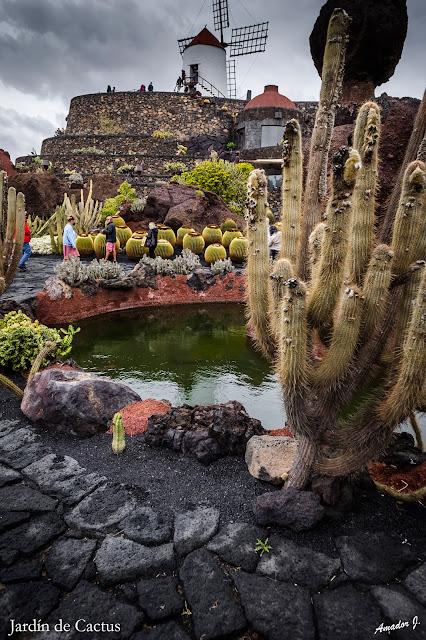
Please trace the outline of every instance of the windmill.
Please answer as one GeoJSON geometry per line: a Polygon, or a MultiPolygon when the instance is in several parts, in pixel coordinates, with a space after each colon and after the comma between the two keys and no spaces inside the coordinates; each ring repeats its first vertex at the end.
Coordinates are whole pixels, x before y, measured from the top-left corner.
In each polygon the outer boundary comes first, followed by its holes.
{"type": "Polygon", "coordinates": [[[184,73],[185,84],[193,90],[197,87],[202,89],[207,93],[219,97],[236,98],[236,63],[235,58],[265,51],[269,22],[263,22],[247,26],[232,28],[230,42],[225,41],[224,31],[230,27],[228,0],[212,0],[212,9],[214,30],[220,32],[220,40],[205,27],[197,35],[184,38],[178,40],[179,50],[182,56],[182,66],[184,73]]]}

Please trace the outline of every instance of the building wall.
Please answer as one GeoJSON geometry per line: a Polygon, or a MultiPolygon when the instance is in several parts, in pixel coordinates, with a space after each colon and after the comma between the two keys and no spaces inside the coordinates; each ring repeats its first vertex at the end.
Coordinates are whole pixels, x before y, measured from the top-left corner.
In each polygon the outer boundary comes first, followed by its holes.
{"type": "MultiPolygon", "coordinates": [[[[183,54],[183,67],[186,73],[187,78],[191,77],[190,66],[194,64],[198,64],[198,74],[218,89],[223,96],[228,96],[227,87],[226,56],[225,50],[214,46],[198,44],[188,47],[183,54]]],[[[208,91],[204,90],[198,85],[197,87],[203,95],[213,95],[208,91]]]]}
{"type": "Polygon", "coordinates": [[[76,97],[71,100],[67,121],[66,134],[90,135],[121,134],[150,135],[156,130],[166,130],[172,132],[175,138],[185,140],[198,135],[210,135],[221,136],[229,134],[237,115],[244,107],[246,101],[210,97],[206,98],[192,98],[181,93],[167,92],[118,92],[107,94],[90,94],[76,97]]]}

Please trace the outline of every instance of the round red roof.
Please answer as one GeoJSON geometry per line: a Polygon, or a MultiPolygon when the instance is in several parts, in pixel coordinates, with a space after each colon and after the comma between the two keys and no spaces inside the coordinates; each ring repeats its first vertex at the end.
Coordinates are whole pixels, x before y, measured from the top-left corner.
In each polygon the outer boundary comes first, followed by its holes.
{"type": "Polygon", "coordinates": [[[247,103],[244,110],[258,108],[274,108],[297,109],[295,103],[285,96],[279,93],[277,85],[266,85],[263,93],[255,97],[247,103]]]}

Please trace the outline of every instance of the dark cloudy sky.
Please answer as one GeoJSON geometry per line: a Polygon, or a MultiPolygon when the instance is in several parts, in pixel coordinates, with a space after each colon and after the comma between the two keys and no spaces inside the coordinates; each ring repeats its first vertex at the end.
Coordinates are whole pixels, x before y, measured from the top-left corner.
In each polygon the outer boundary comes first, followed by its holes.
{"type": "MultiPolygon", "coordinates": [[[[76,95],[104,90],[107,84],[115,85],[117,90],[129,90],[152,80],[158,90],[172,90],[181,65],[175,39],[194,34],[206,24],[211,27],[211,0],[90,0],[0,0],[0,148],[8,149],[12,157],[29,153],[34,148],[39,151],[42,139],[53,134],[56,128],[64,125],[70,99],[76,95]]],[[[269,19],[270,27],[267,53],[249,56],[239,60],[237,68],[238,97],[244,97],[249,87],[256,94],[268,83],[279,84],[281,92],[296,100],[317,99],[319,80],[309,53],[308,37],[324,0],[230,0],[232,27],[269,19]]],[[[420,97],[425,85],[425,64],[426,0],[407,0],[409,15],[409,28],[402,59],[392,79],[378,90],[397,96],[410,95],[420,97]]]]}

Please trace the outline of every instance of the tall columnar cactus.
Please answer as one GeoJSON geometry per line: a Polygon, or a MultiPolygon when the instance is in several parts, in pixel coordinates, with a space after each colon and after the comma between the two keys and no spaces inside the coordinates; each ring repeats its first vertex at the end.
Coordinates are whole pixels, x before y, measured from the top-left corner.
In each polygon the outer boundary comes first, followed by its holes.
{"type": "MultiPolygon", "coordinates": [[[[249,176],[246,218],[248,243],[247,284],[249,326],[259,350],[275,364],[282,387],[289,425],[298,438],[298,452],[285,486],[304,487],[316,473],[315,487],[321,492],[323,475],[334,477],[345,476],[361,469],[373,458],[385,450],[396,427],[425,403],[426,373],[426,311],[425,307],[426,269],[426,165],[420,160],[409,163],[405,172],[390,245],[378,243],[374,236],[375,221],[374,214],[380,132],[380,113],[377,104],[369,102],[360,108],[356,124],[353,150],[342,146],[333,157],[331,193],[323,220],[309,232],[309,254],[302,240],[307,202],[312,200],[312,184],[307,183],[303,199],[300,195],[300,163],[289,152],[291,148],[300,150],[300,129],[292,121],[285,129],[283,175],[283,236],[290,223],[298,228],[291,228],[278,261],[271,263],[268,254],[266,211],[267,201],[267,182],[263,170],[254,170],[249,176]]],[[[322,161],[311,145],[310,164],[322,161]]]]}
{"type": "Polygon", "coordinates": [[[22,247],[24,238],[25,216],[25,196],[21,193],[17,194],[15,188],[11,187],[8,189],[6,197],[7,181],[6,172],[0,171],[0,296],[10,286],[18,268],[19,260],[22,253],[22,247]]]}
{"type": "Polygon", "coordinates": [[[343,9],[335,9],[329,22],[321,76],[322,82],[318,109],[316,115],[311,141],[303,208],[304,214],[300,232],[300,250],[298,256],[299,262],[297,271],[301,278],[307,278],[308,266],[304,258],[308,246],[309,236],[321,217],[321,204],[326,194],[327,164],[335,118],[335,113],[341,93],[349,29],[351,19],[343,9]]]}

